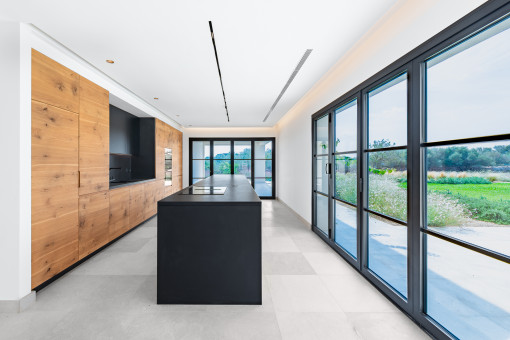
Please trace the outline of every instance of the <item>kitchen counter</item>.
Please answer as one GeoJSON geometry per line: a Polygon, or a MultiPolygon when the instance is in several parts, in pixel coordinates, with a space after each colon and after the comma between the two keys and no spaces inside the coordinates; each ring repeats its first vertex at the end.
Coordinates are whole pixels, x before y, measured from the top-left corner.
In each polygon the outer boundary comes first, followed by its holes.
{"type": "Polygon", "coordinates": [[[156,179],[154,178],[150,179],[146,179],[132,180],[117,182],[111,182],[109,183],[109,187],[110,189],[114,189],[127,186],[143,183],[153,181],[156,179]]]}
{"type": "Polygon", "coordinates": [[[158,202],[157,275],[157,304],[262,304],[261,229],[261,201],[244,175],[215,175],[193,185],[199,187],[226,187],[224,194],[215,195],[195,195],[185,194],[186,188],[158,202]]]}

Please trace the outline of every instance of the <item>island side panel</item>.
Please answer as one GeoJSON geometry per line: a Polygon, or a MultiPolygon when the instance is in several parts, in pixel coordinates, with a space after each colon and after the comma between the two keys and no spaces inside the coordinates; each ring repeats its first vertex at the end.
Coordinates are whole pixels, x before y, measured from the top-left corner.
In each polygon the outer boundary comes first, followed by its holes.
{"type": "Polygon", "coordinates": [[[157,304],[262,304],[261,229],[261,202],[241,203],[203,204],[192,202],[188,205],[158,205],[158,235],[157,304]]]}

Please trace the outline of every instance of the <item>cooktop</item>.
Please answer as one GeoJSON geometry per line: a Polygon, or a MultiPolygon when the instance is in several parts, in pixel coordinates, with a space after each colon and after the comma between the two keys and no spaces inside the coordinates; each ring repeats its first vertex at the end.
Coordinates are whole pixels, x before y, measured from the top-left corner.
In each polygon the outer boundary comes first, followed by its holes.
{"type": "Polygon", "coordinates": [[[192,186],[190,187],[185,189],[179,194],[184,195],[224,195],[225,191],[226,191],[227,187],[205,186],[192,186]]]}

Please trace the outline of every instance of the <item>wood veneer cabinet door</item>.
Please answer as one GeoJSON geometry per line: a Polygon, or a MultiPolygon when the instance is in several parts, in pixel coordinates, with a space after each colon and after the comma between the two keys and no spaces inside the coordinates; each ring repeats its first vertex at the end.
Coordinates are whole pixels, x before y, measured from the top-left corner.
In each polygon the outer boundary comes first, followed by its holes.
{"type": "Polygon", "coordinates": [[[138,225],[144,221],[144,211],[145,213],[144,206],[145,199],[144,190],[144,183],[140,184],[134,185],[129,186],[130,192],[130,229],[138,225]]]}
{"type": "Polygon", "coordinates": [[[32,101],[32,209],[31,213],[32,227],[32,288],[36,287],[71,265],[78,260],[78,114],[36,101],[32,101]]]}
{"type": "Polygon", "coordinates": [[[167,125],[158,119],[155,119],[155,165],[156,179],[164,179],[165,173],[165,148],[168,147],[167,140],[167,134],[166,130],[167,125]]]}
{"type": "Polygon", "coordinates": [[[144,204],[144,220],[149,219],[157,213],[157,185],[160,184],[156,181],[144,183],[144,197],[145,195],[144,204]]]}
{"type": "Polygon", "coordinates": [[[104,191],[102,192],[79,196],[79,255],[80,259],[84,258],[110,241],[109,236],[109,191],[104,191]]]}
{"type": "Polygon", "coordinates": [[[129,220],[130,214],[130,190],[128,186],[121,188],[110,190],[110,206],[109,229],[109,236],[110,240],[112,240],[123,234],[125,232],[130,229],[130,224],[129,220]]]}
{"type": "Polygon", "coordinates": [[[41,102],[49,104],[53,106],[77,113],[79,112],[80,104],[80,90],[79,88],[80,76],[69,69],[65,67],[48,57],[37,51],[32,48],[32,99],[41,102]]]}
{"type": "Polygon", "coordinates": [[[80,81],[80,91],[79,158],[80,183],[79,194],[82,195],[90,193],[103,191],[109,189],[109,92],[81,76],[80,81]]]}

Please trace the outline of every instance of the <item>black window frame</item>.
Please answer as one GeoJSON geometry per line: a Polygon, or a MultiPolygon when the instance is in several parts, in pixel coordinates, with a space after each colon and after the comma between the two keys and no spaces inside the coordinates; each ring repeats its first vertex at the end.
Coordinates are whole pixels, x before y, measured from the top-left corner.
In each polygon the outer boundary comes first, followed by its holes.
{"type": "MultiPolygon", "coordinates": [[[[500,20],[510,14],[510,1],[494,0],[485,3],[408,53],[313,114],[311,118],[312,154],[312,181],[311,185],[312,201],[312,230],[358,271],[376,288],[416,323],[435,338],[442,339],[456,339],[454,335],[424,312],[426,297],[426,279],[424,270],[426,263],[426,237],[436,237],[476,252],[510,264],[510,257],[482,247],[426,229],[426,196],[425,151],[426,147],[503,140],[510,140],[510,134],[470,138],[446,141],[425,142],[425,89],[426,61],[500,20]],[[408,208],[408,289],[407,300],[403,299],[395,290],[367,268],[367,245],[366,214],[362,211],[368,192],[367,181],[358,182],[358,256],[356,260],[334,242],[334,236],[330,229],[334,228],[333,205],[335,198],[332,194],[330,181],[329,214],[328,218],[330,233],[326,236],[316,226],[315,195],[316,191],[315,134],[316,120],[326,114],[333,115],[335,110],[357,97],[358,101],[358,179],[362,178],[360,173],[368,169],[364,153],[367,147],[364,137],[366,133],[367,92],[402,72],[407,69],[408,77],[407,164],[408,172],[407,204],[408,208]]],[[[333,145],[334,129],[334,118],[330,123],[330,133],[329,144],[333,145]]],[[[335,150],[329,149],[330,158],[335,155],[335,150]]]]}
{"type": "MultiPolygon", "coordinates": [[[[276,199],[276,137],[243,137],[237,138],[213,137],[201,138],[189,137],[189,186],[193,185],[193,142],[197,141],[206,142],[210,142],[210,171],[209,176],[214,175],[214,153],[213,146],[215,141],[223,141],[230,142],[230,154],[231,174],[234,174],[234,164],[235,160],[234,145],[234,141],[247,141],[251,142],[251,159],[243,159],[251,161],[251,184],[254,189],[255,187],[255,159],[254,143],[257,141],[267,141],[272,143],[272,156],[271,160],[272,172],[272,196],[258,196],[262,199],[276,199]]],[[[207,174],[205,174],[207,179],[207,174]]]]}

